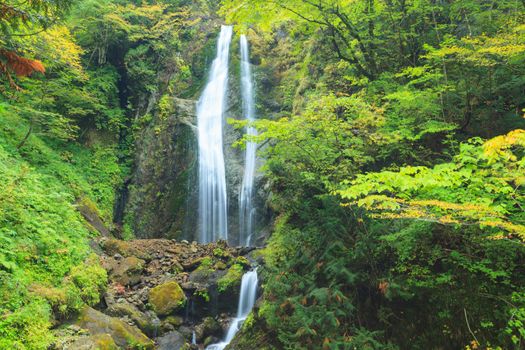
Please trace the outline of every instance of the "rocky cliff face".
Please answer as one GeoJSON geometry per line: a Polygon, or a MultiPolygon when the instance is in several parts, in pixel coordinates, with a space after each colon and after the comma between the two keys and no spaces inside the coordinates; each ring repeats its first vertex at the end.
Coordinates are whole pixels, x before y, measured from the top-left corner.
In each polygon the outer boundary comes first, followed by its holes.
{"type": "MultiPolygon", "coordinates": [[[[230,244],[238,244],[239,222],[239,198],[244,171],[244,149],[233,145],[243,137],[244,130],[238,130],[227,122],[224,129],[224,147],[226,167],[226,175],[228,194],[228,227],[230,234],[230,244]]],[[[256,168],[257,170],[254,185],[257,190],[254,195],[255,208],[257,208],[256,215],[255,231],[257,235],[255,240],[256,244],[263,244],[264,238],[266,237],[267,227],[270,221],[271,214],[266,205],[266,201],[269,195],[266,189],[266,180],[260,170],[264,163],[264,159],[258,158],[256,168]]],[[[228,107],[225,114],[226,119],[244,120],[245,116],[242,113],[242,106],[240,80],[239,73],[240,65],[236,52],[239,52],[237,43],[232,46],[232,60],[230,70],[228,100],[228,107]]],[[[256,117],[262,117],[261,114],[256,117]]]]}
{"type": "MultiPolygon", "coordinates": [[[[125,207],[126,221],[136,238],[172,238],[192,240],[196,237],[198,213],[198,149],[196,109],[196,101],[166,96],[160,99],[159,108],[154,108],[154,116],[148,119],[136,139],[135,166],[128,189],[128,196],[125,207]],[[162,104],[170,106],[163,109],[162,104]]],[[[228,227],[232,245],[237,244],[239,225],[239,216],[238,201],[243,173],[244,152],[241,148],[232,146],[242,137],[242,130],[237,130],[225,121],[224,130],[224,144],[228,197],[228,227]]],[[[238,67],[238,59],[235,55],[236,44],[232,48],[232,58],[229,81],[228,106],[225,118],[242,119],[238,67]]],[[[258,189],[255,200],[258,208],[257,225],[258,231],[265,231],[270,216],[265,204],[268,195],[265,191],[265,180],[260,172],[255,181],[258,189]]],[[[258,167],[263,166],[260,160],[258,167]]]]}
{"type": "Polygon", "coordinates": [[[196,174],[198,163],[196,130],[195,101],[171,98],[171,107],[162,113],[157,113],[150,122],[140,133],[136,140],[136,148],[135,167],[129,187],[129,197],[126,205],[127,221],[136,237],[143,238],[171,238],[192,237],[192,229],[196,224],[197,201],[196,196],[196,174]]]}

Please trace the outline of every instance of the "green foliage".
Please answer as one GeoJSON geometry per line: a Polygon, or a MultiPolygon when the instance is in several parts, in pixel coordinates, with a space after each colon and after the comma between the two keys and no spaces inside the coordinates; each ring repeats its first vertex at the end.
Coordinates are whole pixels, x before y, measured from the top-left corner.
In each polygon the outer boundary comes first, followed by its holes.
{"type": "MultiPolygon", "coordinates": [[[[85,304],[96,305],[106,284],[106,274],[89,253],[88,239],[93,235],[75,206],[85,205],[111,227],[116,189],[123,186],[134,137],[155,120],[165,120],[173,113],[172,95],[193,97],[200,86],[213,46],[199,22],[217,10],[249,35],[258,83],[260,116],[276,116],[255,122],[271,192],[268,203],[277,214],[274,232],[264,252],[264,301],[256,317],[246,323],[269,347],[296,349],[329,349],[522,348],[525,332],[523,328],[524,200],[524,120],[525,55],[524,2],[511,0],[489,1],[307,0],[269,1],[255,0],[126,2],[120,1],[86,0],[75,3],[68,18],[69,2],[40,0],[0,5],[0,48],[43,62],[47,74],[14,78],[1,77],[0,133],[0,348],[46,349],[53,340],[49,330],[54,320],[70,316],[85,304]],[[13,92],[13,82],[23,90],[13,92]]],[[[231,263],[228,273],[218,282],[221,292],[238,282],[249,262],[240,257],[231,260],[218,248],[196,268],[203,278],[231,263]]],[[[123,225],[126,239],[134,236],[130,224],[123,225]]]]}
{"type": "Polygon", "coordinates": [[[51,327],[50,316],[50,309],[46,302],[41,299],[36,299],[7,314],[0,320],[0,348],[11,349],[15,348],[22,349],[45,349],[51,342],[53,338],[49,328],[51,327]]]}
{"type": "Polygon", "coordinates": [[[100,301],[100,297],[107,287],[107,271],[101,266],[97,256],[95,254],[91,254],[86,261],[82,265],[73,267],[69,276],[74,284],[78,289],[80,296],[85,303],[91,306],[98,304],[100,301]]]}
{"type": "Polygon", "coordinates": [[[210,297],[207,289],[202,289],[204,290],[196,290],[194,294],[196,296],[200,298],[206,302],[208,302],[210,301],[210,297]]]}
{"type": "Polygon", "coordinates": [[[387,135],[379,133],[384,122],[382,111],[371,106],[357,96],[338,98],[330,95],[321,98],[309,106],[303,114],[275,121],[261,120],[255,123],[260,132],[255,141],[270,140],[276,143],[264,153],[268,158],[265,168],[271,172],[275,187],[279,189],[284,200],[278,205],[289,206],[294,205],[295,201],[303,195],[301,188],[311,187],[317,191],[323,188],[327,184],[373,162],[377,150],[393,140],[387,135]],[[280,183],[288,183],[281,187],[280,183]]]}
{"type": "Polygon", "coordinates": [[[271,2],[256,0],[224,0],[221,12],[250,36],[254,54],[262,56],[259,70],[275,75],[272,92],[263,91],[281,104],[281,109],[262,105],[276,119],[256,121],[267,175],[271,185],[271,206],[279,214],[265,252],[264,299],[254,331],[268,334],[274,348],[362,349],[485,348],[518,348],[523,344],[519,295],[524,283],[520,270],[525,252],[522,244],[523,224],[523,109],[524,11],[523,2],[433,1],[340,0],[271,2]]]}
{"type": "Polygon", "coordinates": [[[222,248],[218,247],[216,248],[214,248],[213,253],[214,256],[218,258],[226,258],[228,256],[226,252],[222,248]]]}
{"type": "Polygon", "coordinates": [[[202,270],[211,269],[213,265],[213,259],[210,257],[205,257],[201,259],[198,269],[204,269],[202,270]]]}
{"type": "Polygon", "coordinates": [[[523,293],[517,292],[512,295],[512,308],[510,311],[510,316],[507,327],[505,331],[509,334],[514,345],[518,348],[522,345],[525,338],[525,318],[524,297],[523,293]]]}
{"type": "Polygon", "coordinates": [[[388,171],[357,176],[346,188],[337,192],[343,199],[347,199],[371,212],[378,212],[379,217],[392,218],[408,218],[450,224],[463,225],[478,224],[482,227],[492,228],[492,239],[516,236],[523,240],[525,236],[524,216],[519,204],[525,200],[523,189],[523,176],[525,161],[522,155],[525,144],[525,130],[515,130],[507,135],[492,139],[480,147],[478,139],[460,145],[460,153],[449,163],[438,164],[434,168],[418,167],[403,167],[397,172],[388,171]]]}
{"type": "MultiPolygon", "coordinates": [[[[188,68],[178,53],[181,44],[179,35],[181,26],[195,23],[188,19],[189,13],[185,7],[174,6],[169,2],[160,2],[153,4],[144,3],[140,5],[132,3],[108,2],[96,0],[88,0],[80,3],[73,11],[74,27],[73,31],[77,34],[79,44],[90,52],[97,72],[112,66],[119,70],[119,74],[125,76],[127,87],[126,101],[120,101],[130,107],[139,110],[148,110],[144,100],[145,96],[159,91],[166,88],[165,82],[170,80],[179,69],[187,77],[188,68]],[[159,77],[159,71],[167,76],[159,77]]],[[[109,108],[105,103],[104,108],[109,108]]],[[[179,79],[183,80],[182,75],[179,79]]]]}
{"type": "Polygon", "coordinates": [[[47,0],[36,0],[29,2],[9,2],[11,3],[3,2],[0,6],[1,13],[0,18],[0,30],[3,35],[9,36],[14,32],[21,30],[33,31],[34,32],[38,31],[42,28],[47,28],[53,24],[70,9],[71,3],[65,0],[57,0],[53,1],[47,0]]]}
{"type": "Polygon", "coordinates": [[[110,176],[119,177],[111,166],[106,169],[100,165],[113,165],[114,160],[99,165],[90,171],[85,171],[85,163],[74,165],[74,159],[97,160],[99,151],[71,145],[68,152],[58,153],[36,135],[28,139],[23,152],[18,152],[17,145],[23,137],[28,125],[10,105],[4,104],[0,117],[3,123],[0,132],[0,190],[0,266],[2,282],[0,286],[0,311],[6,316],[0,323],[2,348],[45,349],[53,339],[48,329],[52,323],[53,316],[63,318],[79,310],[84,303],[96,304],[105,286],[105,272],[91,256],[86,263],[82,263],[89,252],[88,240],[91,234],[75,205],[76,198],[87,195],[104,205],[108,202],[110,214],[113,194],[108,190],[111,186],[110,176]],[[98,191],[90,184],[105,180],[108,192],[97,197],[98,191]]]}
{"type": "Polygon", "coordinates": [[[240,282],[244,273],[244,267],[239,264],[233,264],[227,271],[227,273],[217,281],[218,289],[221,293],[232,289],[238,286],[240,286],[240,282]]]}

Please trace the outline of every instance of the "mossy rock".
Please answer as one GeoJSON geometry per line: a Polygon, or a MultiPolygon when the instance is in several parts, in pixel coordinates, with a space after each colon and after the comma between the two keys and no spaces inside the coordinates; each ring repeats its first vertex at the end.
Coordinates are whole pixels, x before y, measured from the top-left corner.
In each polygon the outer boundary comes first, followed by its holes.
{"type": "Polygon", "coordinates": [[[244,267],[239,264],[233,264],[228,270],[226,274],[217,281],[218,291],[221,293],[233,292],[239,288],[241,283],[244,272],[244,267]]]}
{"type": "Polygon", "coordinates": [[[249,259],[244,256],[238,256],[237,258],[236,256],[234,263],[237,264],[241,265],[246,268],[250,268],[251,267],[251,263],[250,263],[249,259]]]}
{"type": "Polygon", "coordinates": [[[199,324],[195,327],[195,332],[197,341],[203,342],[205,338],[210,337],[208,336],[220,337],[222,336],[223,330],[218,321],[213,318],[208,316],[204,318],[203,322],[199,324]]]}
{"type": "Polygon", "coordinates": [[[124,301],[125,302],[119,302],[112,305],[108,308],[107,313],[111,315],[120,317],[125,316],[129,317],[137,326],[140,329],[148,335],[153,336],[157,332],[160,322],[156,316],[150,311],[151,315],[142,312],[134,305],[128,302],[124,301]]]}
{"type": "Polygon", "coordinates": [[[202,324],[204,328],[203,330],[205,335],[214,335],[218,336],[222,335],[222,328],[216,319],[212,317],[206,317],[203,322],[202,324]]]}
{"type": "Polygon", "coordinates": [[[118,318],[111,317],[89,307],[85,307],[81,312],[77,321],[77,325],[88,330],[93,335],[102,335],[109,334],[117,346],[128,349],[148,349],[154,349],[154,343],[143,333],[137,328],[129,325],[118,318]]]}
{"type": "Polygon", "coordinates": [[[99,334],[92,337],[97,349],[100,350],[114,350],[119,349],[119,348],[112,337],[108,334],[99,334]]]}
{"type": "Polygon", "coordinates": [[[231,255],[229,251],[228,250],[221,247],[217,247],[213,249],[213,255],[218,258],[221,258],[226,259],[231,258],[231,255]]]}
{"type": "Polygon", "coordinates": [[[205,338],[203,342],[204,347],[207,347],[212,344],[219,342],[221,340],[218,338],[213,336],[209,336],[205,338]]]}
{"type": "Polygon", "coordinates": [[[206,303],[210,302],[210,297],[208,289],[206,288],[200,287],[202,288],[197,288],[193,294],[194,300],[200,300],[206,303]]]}
{"type": "Polygon", "coordinates": [[[119,350],[120,348],[109,334],[95,334],[97,335],[85,336],[78,339],[72,343],[64,346],[59,349],[64,350],[119,350]]]}
{"type": "Polygon", "coordinates": [[[162,336],[157,339],[158,345],[157,349],[160,350],[178,350],[182,349],[185,344],[185,340],[182,334],[176,331],[172,331],[162,336]]]}
{"type": "Polygon", "coordinates": [[[140,282],[141,274],[143,270],[145,265],[145,261],[133,256],[127,257],[119,261],[115,261],[114,265],[110,269],[110,280],[118,283],[124,286],[128,286],[134,285],[140,282]]]}
{"type": "Polygon", "coordinates": [[[182,317],[178,316],[168,316],[164,321],[164,323],[168,323],[175,327],[176,328],[180,327],[184,322],[184,320],[182,317]]]}
{"type": "Polygon", "coordinates": [[[226,263],[223,262],[223,261],[219,261],[214,265],[214,269],[219,270],[225,270],[227,267],[226,263]]]}
{"type": "Polygon", "coordinates": [[[152,256],[132,246],[130,242],[112,238],[106,240],[102,241],[101,245],[104,250],[108,255],[112,255],[119,254],[124,257],[130,257],[134,256],[144,260],[150,260],[152,256]]]}
{"type": "Polygon", "coordinates": [[[83,196],[77,202],[77,206],[78,210],[87,222],[89,228],[94,232],[100,233],[100,235],[107,237],[110,233],[109,229],[105,223],[103,218],[99,211],[97,204],[87,197],[83,196]]]}
{"type": "Polygon", "coordinates": [[[190,274],[190,281],[192,282],[201,283],[205,284],[210,282],[212,276],[215,272],[213,259],[209,257],[205,257],[200,260],[199,267],[190,274]]]}
{"type": "Polygon", "coordinates": [[[150,290],[149,295],[149,302],[153,310],[159,315],[168,315],[180,308],[183,307],[186,301],[186,296],[184,292],[178,283],[174,281],[171,281],[157,286],[150,290]]]}

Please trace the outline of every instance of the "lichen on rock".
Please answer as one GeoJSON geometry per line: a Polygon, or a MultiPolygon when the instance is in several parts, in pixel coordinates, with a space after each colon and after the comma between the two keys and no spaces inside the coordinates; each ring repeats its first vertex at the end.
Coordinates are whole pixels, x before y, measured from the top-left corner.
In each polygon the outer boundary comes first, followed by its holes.
{"type": "Polygon", "coordinates": [[[140,282],[141,274],[143,270],[145,265],[145,261],[134,256],[130,256],[119,260],[114,259],[110,259],[107,261],[108,265],[108,269],[110,272],[110,279],[124,286],[129,286],[134,285],[140,282]]]}
{"type": "Polygon", "coordinates": [[[150,336],[154,336],[155,335],[160,324],[160,320],[152,313],[150,312],[152,315],[142,312],[134,305],[124,300],[118,302],[111,305],[106,311],[109,315],[119,317],[128,317],[133,321],[135,325],[145,333],[150,336]]]}
{"type": "Polygon", "coordinates": [[[186,301],[186,296],[184,292],[178,283],[174,281],[171,281],[152,288],[149,293],[149,302],[153,310],[159,315],[163,316],[168,315],[180,308],[183,307],[186,301]]]}
{"type": "Polygon", "coordinates": [[[89,307],[85,307],[81,312],[76,323],[78,326],[89,331],[91,335],[100,335],[109,334],[117,346],[129,349],[154,349],[154,343],[143,333],[137,328],[132,326],[117,318],[111,317],[89,307]]]}

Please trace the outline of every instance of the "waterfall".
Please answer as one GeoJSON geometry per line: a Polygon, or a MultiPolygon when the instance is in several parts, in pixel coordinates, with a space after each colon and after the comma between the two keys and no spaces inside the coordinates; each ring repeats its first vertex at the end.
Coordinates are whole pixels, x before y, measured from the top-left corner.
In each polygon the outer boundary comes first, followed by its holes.
{"type": "Polygon", "coordinates": [[[226,95],[228,80],[229,49],[233,30],[231,26],[222,26],[217,46],[217,55],[212,64],[208,82],[197,104],[199,159],[199,220],[200,230],[199,239],[200,243],[207,243],[222,239],[228,240],[227,225],[227,199],[223,143],[223,117],[226,101],[226,95]]]}
{"type": "MultiPolygon", "coordinates": [[[[254,142],[246,142],[244,173],[239,197],[240,219],[240,230],[239,245],[244,246],[250,246],[253,230],[255,211],[253,203],[253,194],[257,144],[254,142]]],[[[240,39],[241,61],[241,77],[242,107],[244,118],[251,123],[255,120],[255,108],[254,89],[249,57],[249,49],[247,37],[243,34],[240,39]]],[[[256,136],[257,132],[254,127],[248,126],[245,133],[249,136],[256,136]]]]}
{"type": "Polygon", "coordinates": [[[255,304],[258,281],[257,271],[253,269],[252,271],[245,273],[242,278],[241,288],[238,306],[237,317],[234,319],[229,327],[226,337],[222,342],[210,345],[205,350],[223,350],[232,340],[240,328],[255,304]]]}

